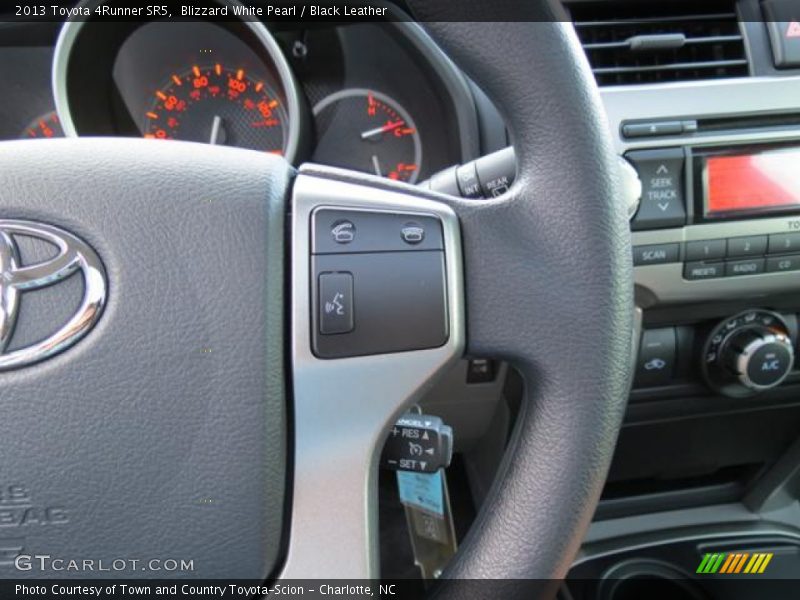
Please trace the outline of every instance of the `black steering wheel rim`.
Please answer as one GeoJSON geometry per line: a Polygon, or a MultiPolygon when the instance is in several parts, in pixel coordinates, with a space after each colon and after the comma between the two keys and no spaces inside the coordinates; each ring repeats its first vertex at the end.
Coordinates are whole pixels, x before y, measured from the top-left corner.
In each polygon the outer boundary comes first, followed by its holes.
{"type": "MultiPolygon", "coordinates": [[[[145,558],[165,536],[173,553],[196,551],[207,570],[200,576],[245,578],[376,575],[375,474],[387,427],[443,369],[466,353],[509,361],[525,379],[525,402],[495,484],[469,534],[443,579],[559,580],[567,573],[600,495],[621,422],[631,375],[634,310],[627,212],[618,192],[615,160],[599,96],[573,30],[546,2],[503,2],[500,14],[517,15],[518,21],[495,23],[496,4],[469,6],[478,22],[448,21],[449,0],[411,0],[410,5],[436,41],[492,98],[506,119],[519,161],[516,182],[504,197],[480,202],[461,200],[351,172],[306,165],[297,173],[280,159],[229,149],[129,140],[72,140],[4,143],[0,149],[0,216],[60,226],[93,246],[106,266],[110,299],[98,326],[73,348],[24,370],[0,373],[0,435],[9,445],[3,476],[26,482],[45,503],[69,505],[70,517],[57,528],[26,535],[52,553],[68,548],[112,557],[125,548],[145,558]],[[377,357],[355,365],[396,367],[413,379],[378,398],[342,399],[309,382],[308,374],[358,375],[336,361],[313,361],[309,347],[309,213],[302,201],[312,181],[324,187],[318,198],[399,207],[420,207],[440,215],[447,224],[448,275],[451,295],[451,341],[440,350],[377,357]],[[361,429],[335,429],[334,419],[344,422],[360,410],[361,429]],[[335,555],[343,537],[352,539],[357,557],[335,555]],[[292,220],[288,258],[284,243],[286,212],[292,220]],[[144,502],[125,504],[133,484],[144,502]],[[355,514],[346,524],[335,522],[336,510],[355,514]],[[221,532],[237,541],[235,547],[216,544],[221,532]],[[336,477],[344,473],[353,486],[336,488],[336,477]],[[158,470],[158,456],[169,458],[169,473],[158,470]],[[290,386],[294,397],[293,415],[286,409],[290,386]],[[282,561],[279,541],[284,532],[287,545],[282,561]],[[40,420],[41,411],[52,411],[56,419],[40,420]]],[[[439,593],[456,596],[467,591],[444,581],[439,593]]]]}
{"type": "Polygon", "coordinates": [[[412,11],[426,20],[426,29],[466,73],[492,98],[505,118],[517,154],[517,178],[507,197],[481,204],[465,201],[451,203],[462,223],[467,311],[467,354],[504,358],[517,368],[525,380],[525,404],[494,485],[457,556],[444,575],[450,578],[506,578],[556,580],[565,577],[597,504],[614,449],[626,402],[631,378],[634,308],[628,223],[615,175],[615,158],[599,94],[574,30],[561,10],[549,2],[469,5],[471,15],[484,16],[485,22],[432,21],[448,12],[448,1],[418,2],[411,0],[412,11]],[[517,22],[497,23],[491,13],[517,16],[517,22]]]}

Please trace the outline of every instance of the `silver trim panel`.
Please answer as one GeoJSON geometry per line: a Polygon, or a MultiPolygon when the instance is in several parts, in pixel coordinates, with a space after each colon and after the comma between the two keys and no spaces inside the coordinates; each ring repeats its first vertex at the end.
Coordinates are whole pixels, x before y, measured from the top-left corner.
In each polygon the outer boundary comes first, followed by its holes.
{"type": "Polygon", "coordinates": [[[377,461],[389,427],[406,408],[419,399],[435,380],[462,356],[465,343],[465,317],[460,232],[456,214],[446,205],[393,192],[300,173],[294,185],[292,215],[292,350],[294,394],[294,464],[293,501],[287,557],[281,578],[373,578],[378,576],[377,535],[377,461]],[[331,360],[316,359],[311,350],[311,213],[320,206],[425,213],[439,217],[444,228],[450,340],[441,348],[392,354],[390,361],[383,355],[331,360]]]}

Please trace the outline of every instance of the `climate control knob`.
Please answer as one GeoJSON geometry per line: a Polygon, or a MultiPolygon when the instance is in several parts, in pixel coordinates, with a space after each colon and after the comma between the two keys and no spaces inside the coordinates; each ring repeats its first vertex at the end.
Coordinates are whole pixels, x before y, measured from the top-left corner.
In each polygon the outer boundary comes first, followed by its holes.
{"type": "Polygon", "coordinates": [[[703,370],[708,383],[723,394],[734,397],[745,397],[777,386],[788,376],[794,364],[794,352],[790,330],[784,319],[776,313],[762,310],[751,310],[725,320],[713,329],[704,347],[703,370]]]}
{"type": "Polygon", "coordinates": [[[723,360],[726,367],[736,376],[740,383],[751,390],[760,391],[777,386],[786,378],[792,368],[794,356],[791,342],[785,334],[764,328],[755,328],[737,332],[724,346],[723,360]]]}

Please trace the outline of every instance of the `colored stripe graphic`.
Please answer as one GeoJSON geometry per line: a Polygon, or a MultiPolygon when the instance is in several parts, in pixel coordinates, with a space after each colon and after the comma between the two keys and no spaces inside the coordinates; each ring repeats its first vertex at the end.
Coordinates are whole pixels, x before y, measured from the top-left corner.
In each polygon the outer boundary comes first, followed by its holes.
{"type": "Polygon", "coordinates": [[[773,557],[773,553],[752,553],[741,552],[739,553],[705,553],[695,573],[701,574],[762,574],[773,557]]]}

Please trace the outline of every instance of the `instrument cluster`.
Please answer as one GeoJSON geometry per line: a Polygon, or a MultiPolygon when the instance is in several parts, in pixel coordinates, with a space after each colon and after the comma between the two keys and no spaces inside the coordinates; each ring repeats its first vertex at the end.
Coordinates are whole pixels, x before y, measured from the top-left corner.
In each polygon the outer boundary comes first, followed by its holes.
{"type": "Polygon", "coordinates": [[[52,137],[63,132],[69,136],[138,136],[163,141],[176,140],[238,147],[282,155],[295,165],[306,161],[352,169],[413,183],[445,167],[474,157],[479,150],[474,102],[465,79],[414,23],[380,22],[271,30],[259,20],[114,22],[70,21],[62,28],[54,54],[53,83],[56,111],[30,124],[22,134],[26,137],[52,137]]]}

